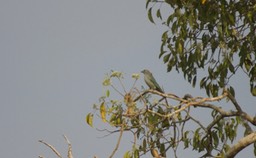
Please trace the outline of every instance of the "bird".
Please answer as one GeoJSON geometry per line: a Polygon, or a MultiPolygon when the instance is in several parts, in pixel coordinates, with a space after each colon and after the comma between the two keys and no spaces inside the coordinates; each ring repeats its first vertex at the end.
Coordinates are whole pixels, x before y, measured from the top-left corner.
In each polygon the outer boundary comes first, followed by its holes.
{"type": "Polygon", "coordinates": [[[194,97],[190,94],[185,94],[183,98],[181,99],[188,100],[192,98],[194,97]]]}
{"type": "Polygon", "coordinates": [[[144,74],[144,80],[146,84],[147,84],[150,89],[157,90],[159,92],[163,93],[165,92],[161,89],[159,85],[156,81],[154,77],[150,71],[146,69],[145,69],[140,72],[144,74]]]}

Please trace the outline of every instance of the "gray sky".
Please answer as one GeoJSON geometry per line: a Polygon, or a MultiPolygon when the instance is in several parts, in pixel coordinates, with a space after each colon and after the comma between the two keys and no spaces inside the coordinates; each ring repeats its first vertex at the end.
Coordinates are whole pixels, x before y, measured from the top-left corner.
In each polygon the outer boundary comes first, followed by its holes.
{"type": "MultiPolygon", "coordinates": [[[[176,73],[166,74],[166,67],[158,57],[163,28],[158,25],[151,24],[147,18],[144,0],[132,0],[123,2],[119,0],[102,1],[98,0],[17,0],[0,0],[0,18],[1,22],[0,31],[0,105],[2,109],[0,113],[0,127],[1,131],[0,140],[0,157],[10,158],[15,157],[37,157],[40,153],[48,157],[53,157],[52,151],[37,142],[40,138],[57,147],[65,156],[66,146],[61,134],[66,134],[72,143],[75,157],[84,157],[88,158],[97,155],[102,158],[111,153],[115,145],[117,135],[105,138],[100,138],[103,134],[88,126],[85,122],[85,117],[87,113],[92,111],[92,106],[104,92],[101,84],[105,74],[111,70],[117,70],[125,72],[127,78],[133,73],[137,73],[146,68],[150,69],[161,84],[166,90],[180,95],[189,92],[196,96],[204,95],[204,91],[193,89],[176,73]]],[[[248,83],[246,78],[239,76],[232,82],[241,85],[237,94],[240,102],[253,114],[255,113],[255,98],[248,96],[248,86],[242,86],[241,81],[248,83]]],[[[126,144],[131,140],[125,139],[119,153],[119,157],[126,151],[132,148],[126,144]]],[[[137,86],[139,87],[144,83],[140,81],[137,86]]],[[[131,80],[127,80],[129,86],[131,80]]]]}

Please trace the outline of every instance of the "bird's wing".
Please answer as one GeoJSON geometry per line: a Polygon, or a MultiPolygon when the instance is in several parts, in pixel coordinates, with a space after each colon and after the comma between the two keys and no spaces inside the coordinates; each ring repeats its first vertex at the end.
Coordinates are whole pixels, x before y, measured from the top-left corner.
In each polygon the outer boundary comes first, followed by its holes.
{"type": "Polygon", "coordinates": [[[163,90],[162,90],[157,82],[151,73],[149,74],[150,76],[150,82],[152,82],[156,88],[155,89],[161,92],[163,92],[163,90]]]}

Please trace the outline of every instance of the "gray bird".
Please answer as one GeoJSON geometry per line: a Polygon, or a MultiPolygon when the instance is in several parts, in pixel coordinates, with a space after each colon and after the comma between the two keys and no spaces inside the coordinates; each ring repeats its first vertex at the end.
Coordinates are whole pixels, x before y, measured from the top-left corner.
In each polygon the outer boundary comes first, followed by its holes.
{"type": "Polygon", "coordinates": [[[144,79],[146,84],[147,84],[150,89],[156,90],[162,93],[164,93],[164,91],[160,88],[159,84],[158,84],[150,71],[146,69],[142,70],[144,71],[140,71],[144,74],[144,79]]]}

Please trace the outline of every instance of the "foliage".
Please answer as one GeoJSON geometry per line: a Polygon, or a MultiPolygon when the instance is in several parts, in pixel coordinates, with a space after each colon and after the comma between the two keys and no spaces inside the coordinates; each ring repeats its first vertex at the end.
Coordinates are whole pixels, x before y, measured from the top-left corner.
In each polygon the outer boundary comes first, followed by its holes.
{"type": "Polygon", "coordinates": [[[236,0],[167,0],[163,1],[151,0],[147,0],[146,7],[148,10],[148,17],[151,22],[155,24],[154,9],[158,19],[168,28],[162,35],[162,43],[159,56],[167,66],[167,70],[170,71],[174,68],[179,72],[181,71],[188,82],[195,86],[200,78],[200,88],[205,89],[208,95],[217,96],[225,88],[229,89],[234,96],[235,89],[235,85],[230,85],[229,81],[233,77],[235,73],[241,70],[248,76],[251,94],[256,96],[256,10],[256,4],[254,0],[248,0],[244,1],[236,0]],[[169,9],[162,9],[163,5],[168,6],[169,9]],[[200,75],[200,70],[207,72],[200,75]],[[166,18],[161,13],[167,14],[166,18]]]}
{"type": "Polygon", "coordinates": [[[248,79],[251,95],[256,96],[256,5],[254,0],[240,1],[236,0],[146,0],[146,6],[149,21],[155,23],[157,18],[167,29],[162,35],[162,42],[159,56],[167,66],[168,72],[175,70],[182,73],[185,79],[194,87],[199,83],[200,88],[204,89],[209,98],[199,97],[193,97],[187,94],[183,97],[179,97],[174,94],[164,93],[154,90],[137,89],[136,82],[139,78],[138,73],[132,76],[135,82],[128,92],[123,85],[123,73],[114,71],[105,78],[103,85],[107,87],[112,87],[112,90],[108,88],[105,95],[100,98],[99,103],[94,106],[95,112],[89,113],[86,119],[87,123],[93,127],[93,116],[99,116],[103,122],[109,125],[116,130],[109,131],[111,133],[119,132],[120,134],[117,144],[110,157],[112,158],[118,148],[123,133],[130,132],[134,137],[132,148],[124,154],[124,158],[134,158],[145,156],[149,153],[154,157],[158,158],[165,157],[173,157],[177,158],[179,155],[178,149],[191,149],[199,153],[200,157],[225,157],[230,158],[235,157],[237,153],[251,144],[254,144],[254,152],[256,156],[256,133],[253,129],[256,125],[256,117],[251,116],[244,111],[235,98],[236,85],[232,85],[231,79],[238,73],[244,72],[248,79]],[[201,111],[210,113],[209,118],[205,119],[196,114],[201,111]],[[117,97],[110,94],[113,90],[118,92],[120,98],[116,100],[117,97]],[[123,90],[121,91],[113,81],[117,79],[123,90]],[[244,136],[239,135],[238,130],[244,130],[244,136]],[[221,108],[223,104],[227,104],[227,110],[221,108]]]}
{"type": "Polygon", "coordinates": [[[201,156],[231,157],[237,154],[241,150],[233,150],[232,145],[237,137],[238,128],[244,129],[244,138],[249,138],[253,134],[255,140],[251,139],[246,143],[242,143],[249,145],[256,141],[256,132],[253,131],[248,123],[256,125],[256,118],[253,118],[242,110],[233,96],[228,90],[224,90],[223,94],[218,96],[209,98],[197,97],[179,97],[173,94],[161,93],[155,90],[151,90],[137,89],[136,82],[139,78],[139,74],[133,74],[134,83],[130,90],[126,90],[123,83],[124,77],[122,73],[115,71],[105,77],[103,84],[106,89],[106,93],[99,98],[99,103],[94,105],[95,111],[88,114],[86,118],[86,122],[93,127],[93,116],[97,116],[101,119],[103,123],[110,125],[113,130],[107,130],[110,134],[118,132],[120,133],[116,146],[112,153],[109,157],[113,157],[118,148],[119,144],[124,133],[128,133],[132,134],[134,139],[130,149],[124,154],[123,158],[137,158],[145,156],[149,153],[154,157],[169,157],[170,154],[177,158],[180,153],[176,152],[180,149],[192,149],[200,153],[201,156]],[[211,114],[208,122],[197,118],[197,112],[203,108],[207,110],[211,114]],[[225,110],[221,108],[221,101],[227,99],[234,105],[230,106],[230,110],[225,110]],[[118,96],[112,94],[113,90],[117,92],[118,96]],[[116,86],[120,83],[122,91],[116,86]]]}

